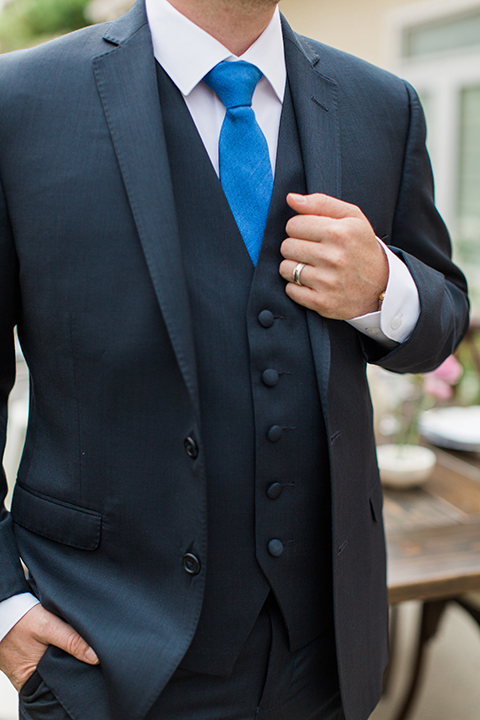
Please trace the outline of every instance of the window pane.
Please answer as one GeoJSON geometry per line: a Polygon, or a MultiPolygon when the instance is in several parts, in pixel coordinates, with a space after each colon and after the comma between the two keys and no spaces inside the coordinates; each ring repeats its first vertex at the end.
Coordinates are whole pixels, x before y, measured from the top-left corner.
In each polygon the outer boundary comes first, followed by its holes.
{"type": "Polygon", "coordinates": [[[466,87],[461,91],[460,100],[459,176],[457,212],[456,250],[471,285],[472,294],[476,307],[476,312],[480,311],[480,86],[466,87]]]}
{"type": "Polygon", "coordinates": [[[480,46],[480,9],[466,14],[458,15],[429,23],[407,28],[403,31],[402,44],[402,57],[413,57],[455,49],[461,49],[474,46],[480,46]]]}

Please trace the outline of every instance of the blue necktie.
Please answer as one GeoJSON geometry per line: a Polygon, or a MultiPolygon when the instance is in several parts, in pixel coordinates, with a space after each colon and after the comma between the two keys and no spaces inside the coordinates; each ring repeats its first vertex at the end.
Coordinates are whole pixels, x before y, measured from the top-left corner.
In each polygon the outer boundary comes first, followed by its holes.
{"type": "Polygon", "coordinates": [[[230,62],[224,61],[216,66],[204,77],[204,81],[218,96],[226,108],[226,113],[219,139],[219,157],[220,181],[234,217],[254,265],[256,265],[266,224],[273,188],[273,178],[267,141],[255,118],[255,114],[251,107],[253,93],[263,73],[254,65],[243,61],[230,62]]]}

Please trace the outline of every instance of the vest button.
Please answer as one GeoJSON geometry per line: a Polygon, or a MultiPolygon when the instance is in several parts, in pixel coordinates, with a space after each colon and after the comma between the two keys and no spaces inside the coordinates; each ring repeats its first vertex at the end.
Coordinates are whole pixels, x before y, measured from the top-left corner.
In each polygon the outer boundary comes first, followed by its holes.
{"type": "Polygon", "coordinates": [[[283,434],[283,430],[281,426],[277,425],[273,425],[269,430],[268,429],[267,436],[270,442],[275,442],[279,441],[283,434]]]}
{"type": "Polygon", "coordinates": [[[182,563],[185,570],[188,574],[193,575],[197,575],[200,571],[200,562],[198,558],[194,554],[190,553],[186,553],[182,559],[182,563]]]}
{"type": "Polygon", "coordinates": [[[280,557],[284,550],[284,546],[282,542],[278,539],[271,539],[268,544],[268,552],[274,557],[280,557]]]}
{"type": "Polygon", "coordinates": [[[265,328],[269,328],[273,325],[274,321],[274,317],[271,311],[268,310],[264,310],[259,313],[258,318],[259,323],[265,328]]]}
{"type": "Polygon", "coordinates": [[[269,387],[274,387],[278,383],[279,377],[278,372],[274,369],[266,369],[262,374],[262,380],[265,385],[269,387]]]}
{"type": "Polygon", "coordinates": [[[184,446],[186,454],[192,459],[196,459],[198,456],[198,447],[196,441],[191,437],[187,437],[184,442],[184,446]]]}
{"type": "Polygon", "coordinates": [[[270,485],[267,490],[267,496],[271,499],[273,500],[278,498],[281,494],[283,489],[283,487],[279,482],[275,482],[270,485]]]}

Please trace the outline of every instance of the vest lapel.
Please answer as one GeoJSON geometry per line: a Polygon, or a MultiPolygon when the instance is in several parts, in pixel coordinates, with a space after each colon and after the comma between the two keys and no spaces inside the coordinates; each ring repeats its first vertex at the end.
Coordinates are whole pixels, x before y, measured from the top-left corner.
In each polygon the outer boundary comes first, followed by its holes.
{"type": "Polygon", "coordinates": [[[143,3],[137,3],[129,13],[110,26],[104,38],[110,45],[106,53],[94,59],[93,64],[95,78],[129,201],[153,284],[180,368],[197,412],[199,408],[193,337],[188,297],[181,256],[171,181],[158,94],[153,48],[143,3]]]}

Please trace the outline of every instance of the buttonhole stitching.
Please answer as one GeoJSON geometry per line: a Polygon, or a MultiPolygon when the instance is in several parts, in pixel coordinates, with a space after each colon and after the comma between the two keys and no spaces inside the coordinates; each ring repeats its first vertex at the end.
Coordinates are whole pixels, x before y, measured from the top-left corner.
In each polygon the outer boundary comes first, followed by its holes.
{"type": "Polygon", "coordinates": [[[311,98],[316,104],[324,110],[324,111],[329,112],[329,109],[314,96],[312,94],[311,98]]]}

